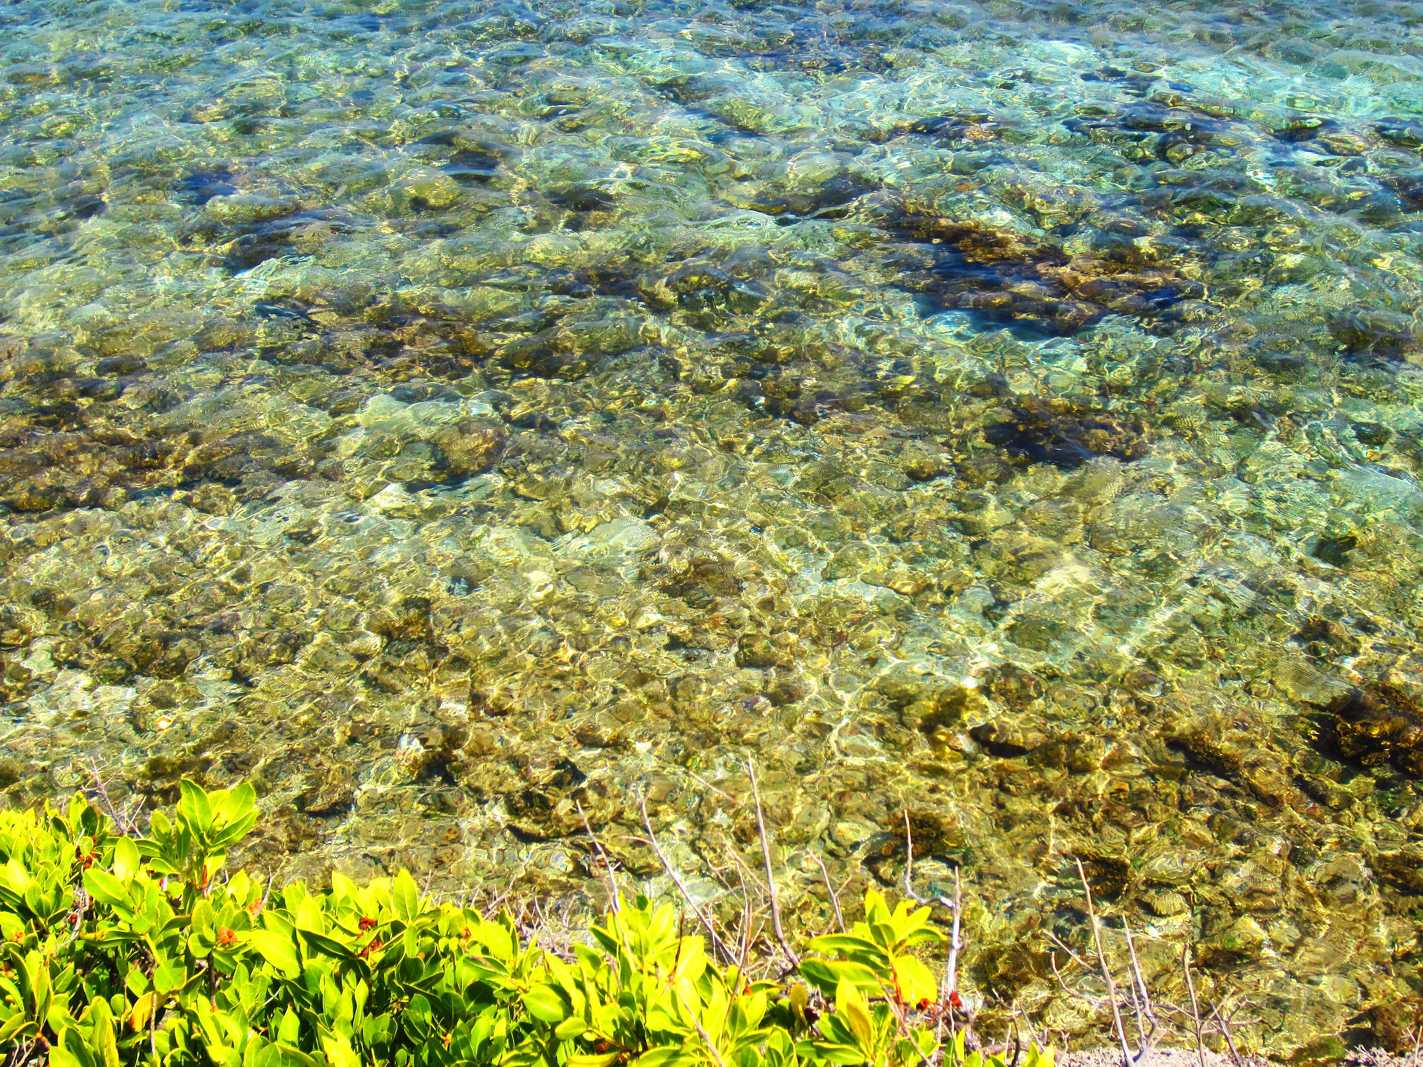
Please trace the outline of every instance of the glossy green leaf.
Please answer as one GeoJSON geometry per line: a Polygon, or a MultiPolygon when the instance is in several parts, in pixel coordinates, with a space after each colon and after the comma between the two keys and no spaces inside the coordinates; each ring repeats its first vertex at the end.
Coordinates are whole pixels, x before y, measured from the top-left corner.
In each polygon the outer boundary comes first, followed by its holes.
{"type": "Polygon", "coordinates": [[[86,892],[95,900],[111,907],[128,909],[130,902],[128,883],[106,870],[96,867],[84,871],[83,880],[86,892]]]}
{"type": "Polygon", "coordinates": [[[529,1014],[539,1021],[551,1024],[562,1023],[569,1015],[569,1006],[560,992],[552,986],[544,984],[533,987],[523,995],[523,1003],[529,1014]]]}
{"type": "Polygon", "coordinates": [[[300,965],[295,945],[290,936],[285,933],[269,929],[254,929],[247,934],[248,942],[283,978],[295,978],[300,970],[300,965]]]}

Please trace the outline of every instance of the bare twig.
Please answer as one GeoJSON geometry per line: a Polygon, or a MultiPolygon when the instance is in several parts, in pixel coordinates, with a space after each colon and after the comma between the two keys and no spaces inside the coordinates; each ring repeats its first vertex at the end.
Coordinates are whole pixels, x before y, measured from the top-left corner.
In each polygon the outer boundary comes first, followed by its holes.
{"type": "Polygon", "coordinates": [[[86,763],[85,767],[92,779],[93,783],[91,798],[111,820],[122,835],[131,837],[139,835],[139,828],[132,812],[124,812],[119,810],[112,800],[96,763],[91,760],[86,763]]]}
{"type": "Polygon", "coordinates": [[[957,981],[958,959],[962,947],[961,932],[961,868],[954,867],[954,896],[951,900],[941,895],[929,899],[916,892],[913,886],[913,843],[911,823],[907,810],[904,814],[906,842],[906,862],[904,883],[906,894],[918,903],[926,906],[936,903],[952,912],[952,920],[949,950],[940,996],[940,1003],[949,1009],[940,1014],[937,1029],[940,1046],[945,1039],[945,1024],[952,1021],[960,1009],[962,1001],[957,994],[957,981]]]}
{"type": "Polygon", "coordinates": [[[613,868],[608,856],[594,832],[580,803],[575,799],[575,807],[579,814],[586,832],[606,872],[613,913],[621,912],[621,900],[613,868]]]}
{"type": "Polygon", "coordinates": [[[1099,922],[1095,911],[1090,888],[1082,863],[1079,858],[1075,862],[1086,896],[1086,901],[1096,954],[1100,970],[1105,983],[1113,1017],[1115,1030],[1118,1037],[1123,1058],[1123,1067],[1130,1067],[1133,1061],[1126,1035],[1117,999],[1116,988],[1103,947],[1099,922]]]}
{"type": "Polygon", "coordinates": [[[750,894],[746,886],[739,864],[736,868],[739,886],[739,893],[742,904],[742,913],[739,921],[738,932],[739,953],[736,965],[738,974],[744,978],[753,935],[753,912],[750,894]]]}
{"type": "Polygon", "coordinates": [[[79,938],[83,921],[92,902],[92,897],[81,887],[77,887],[73,893],[74,906],[67,918],[70,925],[70,930],[64,942],[66,946],[71,944],[79,938]]]}
{"type": "Polygon", "coordinates": [[[948,999],[952,1002],[954,994],[957,990],[958,957],[962,947],[961,926],[962,903],[961,898],[961,868],[954,867],[954,896],[952,905],[953,913],[949,952],[945,974],[948,999]]]}
{"type": "Polygon", "coordinates": [[[743,894],[743,908],[741,922],[740,952],[737,964],[737,972],[739,976],[744,976],[753,936],[753,909],[749,895],[743,894]]]}
{"type": "Polygon", "coordinates": [[[725,1067],[724,1061],[716,1048],[707,1032],[696,1017],[692,1014],[691,1019],[699,1035],[703,1041],[716,1067],[725,1067]]]}
{"type": "Polygon", "coordinates": [[[835,889],[832,884],[828,870],[824,862],[816,852],[812,851],[810,855],[820,868],[829,899],[834,913],[838,929],[843,933],[846,929],[843,916],[835,889]]]}
{"type": "MultiPolygon", "coordinates": [[[[1057,947],[1064,951],[1072,961],[1085,970],[1090,970],[1092,969],[1072,948],[1050,931],[1045,931],[1047,938],[1057,947]]],[[[1065,984],[1062,988],[1066,989],[1065,984]]]]}
{"type": "Polygon", "coordinates": [[[745,922],[737,939],[741,946],[741,959],[740,966],[744,970],[750,958],[751,948],[761,936],[759,901],[754,901],[747,879],[759,886],[759,877],[734,851],[729,855],[737,877],[737,885],[735,891],[743,902],[745,922]]]}
{"type": "Polygon", "coordinates": [[[657,841],[648,816],[644,796],[639,795],[639,803],[643,824],[648,836],[648,842],[663,868],[669,876],[707,933],[714,952],[726,963],[734,962],[735,958],[724,943],[710,918],[694,899],[679,874],[662,851],[657,841]]]}
{"type": "MultiPolygon", "coordinates": [[[[910,1027],[904,1004],[897,997],[887,998],[885,1002],[895,1017],[899,1033],[904,1036],[909,1035],[910,1027]]],[[[912,1046],[924,1067],[936,1067],[929,1057],[916,1046],[912,1046]]]]}
{"type": "MultiPolygon", "coordinates": [[[[1058,966],[1056,952],[1049,954],[1048,961],[1058,987],[1066,994],[1071,997],[1078,995],[1068,984],[1058,966]]],[[[1083,997],[1091,1002],[1092,998],[1083,997]]],[[[1061,942],[1057,942],[1061,948],[1066,946],[1061,946],[1061,942]]],[[[1054,936],[1053,941],[1058,941],[1054,936]]],[[[1068,955],[1072,955],[1070,949],[1068,955]]]]}
{"type": "Polygon", "coordinates": [[[913,845],[912,830],[909,815],[906,810],[903,814],[905,826],[906,846],[906,862],[904,880],[905,894],[917,903],[927,906],[936,903],[951,910],[954,905],[949,899],[941,895],[936,897],[926,897],[918,893],[913,886],[913,845]]]}
{"type": "Polygon", "coordinates": [[[1136,1057],[1138,1059],[1145,1055],[1152,1045],[1158,1026],[1146,981],[1141,971],[1129,925],[1124,918],[1123,928],[1129,955],[1133,1000],[1140,1043],[1136,1057]]]}
{"type": "Polygon", "coordinates": [[[906,859],[904,875],[904,883],[906,895],[921,905],[929,903],[913,889],[913,847],[912,828],[909,814],[906,809],[903,813],[906,841],[906,859]]]}
{"type": "Polygon", "coordinates": [[[1221,1014],[1218,1005],[1212,1011],[1212,1015],[1219,1031],[1225,1041],[1232,1063],[1237,1067],[1244,1067],[1244,1062],[1234,1043],[1227,1021],[1221,1014]]]}
{"type": "Polygon", "coordinates": [[[793,968],[799,965],[800,958],[787,940],[782,924],[778,898],[774,877],[770,845],[765,826],[758,785],[753,763],[748,758],[747,767],[754,799],[757,823],[765,869],[765,875],[769,894],[771,915],[774,933],[793,968]]]}
{"type": "Polygon", "coordinates": [[[1190,949],[1189,942],[1183,946],[1182,962],[1186,985],[1190,998],[1193,1029],[1198,1061],[1198,1067],[1205,1067],[1205,1060],[1202,1033],[1202,1025],[1190,964],[1190,949]]]}

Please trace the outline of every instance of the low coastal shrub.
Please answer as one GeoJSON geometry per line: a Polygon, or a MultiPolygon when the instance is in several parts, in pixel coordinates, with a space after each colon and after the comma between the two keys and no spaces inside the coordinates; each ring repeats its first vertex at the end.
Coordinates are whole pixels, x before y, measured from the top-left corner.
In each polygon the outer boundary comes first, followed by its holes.
{"type": "MultiPolygon", "coordinates": [[[[864,918],[848,930],[811,940],[796,968],[776,979],[752,979],[745,966],[711,959],[702,936],[688,934],[678,908],[642,898],[620,904],[565,956],[544,949],[522,936],[512,915],[490,916],[423,896],[408,872],[360,885],[337,873],[320,892],[295,881],[276,889],[244,872],[224,873],[225,855],[257,822],[252,787],[209,792],[185,780],[175,811],[153,813],[146,833],[124,833],[97,807],[78,796],[64,808],[0,812],[0,1048],[7,1065],[48,1062],[56,1067],[113,1067],[122,1064],[315,1065],[533,1064],[746,1067],[756,1064],[993,1065],[998,1059],[965,1049],[964,1032],[952,1027],[954,990],[943,1003],[934,974],[917,953],[943,940],[925,909],[867,894],[864,918]]],[[[1031,1049],[1020,1067],[1051,1067],[1051,1053],[1031,1049]]]]}

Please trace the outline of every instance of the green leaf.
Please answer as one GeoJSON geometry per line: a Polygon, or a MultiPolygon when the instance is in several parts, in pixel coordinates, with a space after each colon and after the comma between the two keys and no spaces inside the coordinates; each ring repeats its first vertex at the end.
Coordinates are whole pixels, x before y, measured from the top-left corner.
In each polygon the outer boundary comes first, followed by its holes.
{"type": "Polygon", "coordinates": [[[12,857],[0,868],[0,899],[16,909],[22,905],[25,894],[33,883],[33,879],[25,866],[19,859],[12,857]]]}
{"type": "Polygon", "coordinates": [[[102,997],[96,997],[90,1003],[87,1012],[90,1030],[89,1044],[100,1067],[121,1067],[115,1031],[113,1014],[107,1002],[102,997]]]}
{"type": "Polygon", "coordinates": [[[293,979],[300,973],[300,965],[295,945],[290,935],[274,930],[262,928],[250,931],[247,935],[248,942],[263,958],[271,966],[284,978],[293,979]]]}
{"type": "Polygon", "coordinates": [[[213,822],[212,813],[208,794],[195,782],[185,777],[179,782],[180,798],[177,808],[179,819],[187,825],[199,839],[205,840],[213,822]]]}
{"type": "Polygon", "coordinates": [[[848,933],[822,935],[813,939],[809,946],[816,952],[827,955],[848,957],[862,962],[881,961],[885,957],[880,947],[870,940],[848,933]]]}
{"type": "Polygon", "coordinates": [[[277,1032],[278,1041],[288,1044],[296,1044],[298,1040],[300,1031],[300,1020],[296,1013],[288,1006],[283,1012],[278,1025],[277,1032]]]}
{"type": "Polygon", "coordinates": [[[938,995],[937,983],[933,974],[923,962],[913,956],[895,956],[892,961],[892,965],[895,982],[903,1001],[911,1005],[917,1004],[925,1000],[933,1001],[938,995]]]}
{"type": "Polygon", "coordinates": [[[112,865],[113,873],[118,879],[127,881],[135,876],[139,870],[141,862],[138,846],[131,838],[123,837],[116,842],[114,852],[112,865]]]}
{"type": "Polygon", "coordinates": [[[586,1020],[576,1015],[572,1015],[560,1022],[555,1028],[554,1035],[560,1040],[571,1040],[583,1034],[587,1027],[586,1020]]]}
{"type": "Polygon", "coordinates": [[[245,782],[229,790],[221,791],[212,798],[215,829],[219,829],[220,843],[223,847],[228,847],[247,833],[255,823],[258,814],[254,787],[245,782]]]}
{"type": "Polygon", "coordinates": [[[848,981],[861,989],[878,993],[882,984],[880,974],[863,964],[851,961],[808,959],[803,961],[800,967],[801,974],[812,984],[824,992],[831,992],[843,981],[848,981]]]}
{"type": "Polygon", "coordinates": [[[164,959],[159,962],[155,968],[153,974],[154,987],[157,992],[163,994],[175,992],[185,985],[189,977],[187,970],[180,961],[164,959]]]}
{"type": "Polygon", "coordinates": [[[407,870],[403,869],[395,877],[392,887],[392,896],[395,912],[398,917],[407,922],[414,920],[420,912],[419,890],[413,878],[407,870]]]}
{"type": "Polygon", "coordinates": [[[99,867],[92,867],[84,871],[83,880],[85,889],[91,898],[110,907],[129,912],[131,907],[128,885],[118,877],[99,867]]]}
{"type": "Polygon", "coordinates": [[[327,935],[305,928],[297,928],[297,934],[305,943],[308,949],[342,960],[350,961],[358,958],[356,950],[349,946],[327,935]]]}
{"type": "Polygon", "coordinates": [[[836,1015],[845,1020],[865,1053],[871,1053],[874,1047],[873,1032],[873,1025],[865,999],[852,982],[842,981],[837,986],[835,993],[835,1003],[836,1015]]]}
{"type": "Polygon", "coordinates": [[[331,1067],[362,1067],[360,1059],[353,1048],[347,1035],[329,1031],[321,1035],[321,1047],[331,1067]]]}
{"type": "Polygon", "coordinates": [[[49,1048],[49,1062],[52,1067],[99,1067],[93,1054],[86,1046],[81,1035],[74,1028],[66,1027],[56,1043],[49,1048]]]}
{"type": "Polygon", "coordinates": [[[23,962],[23,973],[25,981],[25,1002],[32,1020],[39,1022],[47,1019],[52,1001],[52,988],[49,964],[39,952],[31,951],[25,955],[23,962]]]}
{"type": "Polygon", "coordinates": [[[849,1065],[863,1065],[866,1061],[865,1053],[854,1045],[825,1042],[813,1042],[802,1054],[802,1058],[811,1062],[823,1062],[851,1067],[849,1065]]]}
{"type": "Polygon", "coordinates": [[[546,984],[539,984],[530,989],[522,998],[526,1010],[537,1020],[551,1024],[559,1024],[569,1016],[570,1008],[560,991],[554,987],[546,984]]]}
{"type": "Polygon", "coordinates": [[[692,1067],[699,1064],[699,1058],[688,1053],[679,1047],[657,1047],[649,1050],[641,1055],[633,1063],[634,1067],[685,1067],[692,1067]]]}

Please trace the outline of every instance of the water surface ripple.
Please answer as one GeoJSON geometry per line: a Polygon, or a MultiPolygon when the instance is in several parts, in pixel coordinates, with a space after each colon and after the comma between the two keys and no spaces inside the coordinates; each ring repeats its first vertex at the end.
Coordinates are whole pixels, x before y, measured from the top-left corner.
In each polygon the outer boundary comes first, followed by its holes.
{"type": "Polygon", "coordinates": [[[1238,995],[1242,1039],[1285,1053],[1324,1033],[1399,1045],[1423,994],[1423,406],[1423,6],[1415,2],[965,2],[685,0],[442,2],[12,0],[0,7],[0,694],[6,716],[0,783],[13,803],[68,791],[99,770],[115,793],[169,798],[179,777],[256,780],[273,815],[256,854],[291,873],[410,865],[438,883],[577,893],[590,884],[578,804],[629,871],[656,875],[634,815],[638,793],[700,893],[737,884],[725,857],[754,844],[743,760],[758,763],[792,901],[820,880],[809,847],[852,883],[899,876],[907,809],[926,888],[962,864],[972,902],[970,984],[1071,1037],[1094,1021],[1053,980],[1045,933],[1080,940],[1079,856],[1109,912],[1135,924],[1149,977],[1170,998],[1189,937],[1209,996],[1238,995]]]}

